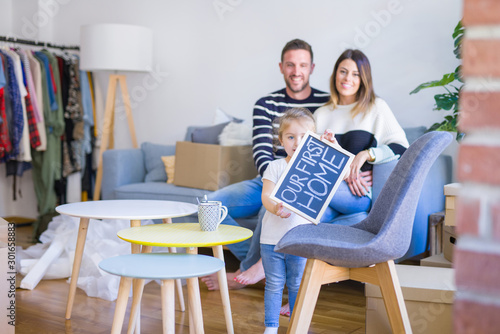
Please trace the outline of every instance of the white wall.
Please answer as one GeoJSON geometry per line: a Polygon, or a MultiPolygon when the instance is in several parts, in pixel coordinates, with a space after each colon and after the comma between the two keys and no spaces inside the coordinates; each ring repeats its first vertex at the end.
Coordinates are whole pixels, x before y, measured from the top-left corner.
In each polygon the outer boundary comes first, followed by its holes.
{"type": "MultiPolygon", "coordinates": [[[[123,23],[141,25],[151,28],[154,34],[154,74],[128,74],[128,84],[134,106],[133,110],[138,140],[170,144],[183,139],[185,128],[189,125],[211,125],[217,107],[239,118],[250,119],[253,104],[261,95],[285,86],[278,67],[281,50],[285,43],[294,38],[302,38],[313,46],[316,67],[311,79],[311,86],[328,91],[328,80],[335,61],[346,46],[361,48],[371,60],[376,93],[388,102],[402,126],[430,125],[442,118],[442,113],[433,110],[433,95],[439,91],[423,91],[410,97],[409,92],[421,83],[439,78],[445,73],[453,71],[458,63],[452,52],[453,47],[452,32],[462,13],[461,1],[360,0],[356,1],[328,0],[305,1],[301,0],[209,0],[174,1],[156,0],[143,1],[125,0],[54,0],[47,6],[47,0],[33,0],[30,7],[25,1],[12,1],[12,32],[21,37],[31,38],[33,33],[55,43],[78,44],[80,25],[96,23],[123,23]],[[36,28],[37,19],[42,25],[36,28]]],[[[35,202],[23,200],[23,211],[18,210],[4,190],[9,185],[0,166],[0,216],[22,214],[28,206],[36,215],[35,202]]],[[[117,147],[131,147],[130,140],[123,115],[119,115],[116,124],[117,147]]],[[[97,78],[103,92],[107,84],[106,74],[98,74],[97,78]]],[[[5,26],[0,25],[0,35],[7,34],[5,26]]]]}

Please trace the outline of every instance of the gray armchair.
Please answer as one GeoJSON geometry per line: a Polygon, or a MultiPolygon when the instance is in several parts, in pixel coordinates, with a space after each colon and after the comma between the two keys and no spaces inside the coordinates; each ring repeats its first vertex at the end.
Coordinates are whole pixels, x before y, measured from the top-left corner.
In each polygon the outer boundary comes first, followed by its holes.
{"type": "Polygon", "coordinates": [[[289,328],[287,333],[307,333],[321,285],[328,283],[349,279],[366,282],[380,286],[393,332],[398,333],[411,333],[411,328],[394,264],[394,260],[402,257],[408,250],[412,236],[413,218],[415,214],[419,197],[427,175],[438,156],[449,144],[453,138],[448,132],[432,132],[426,134],[413,143],[402,156],[386,182],[366,219],[351,226],[334,224],[300,225],[287,232],[275,247],[275,251],[291,254],[308,258],[304,274],[289,328]]]}

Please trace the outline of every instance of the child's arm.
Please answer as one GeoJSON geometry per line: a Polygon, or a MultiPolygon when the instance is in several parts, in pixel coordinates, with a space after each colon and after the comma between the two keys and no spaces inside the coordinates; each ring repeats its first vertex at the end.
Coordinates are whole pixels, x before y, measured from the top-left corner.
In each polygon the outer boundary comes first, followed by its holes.
{"type": "Polygon", "coordinates": [[[282,203],[276,203],[272,200],[271,200],[270,196],[276,184],[267,179],[263,179],[263,187],[262,194],[261,199],[262,197],[262,202],[267,211],[278,216],[282,218],[286,218],[290,217],[291,213],[286,211],[282,203]]]}

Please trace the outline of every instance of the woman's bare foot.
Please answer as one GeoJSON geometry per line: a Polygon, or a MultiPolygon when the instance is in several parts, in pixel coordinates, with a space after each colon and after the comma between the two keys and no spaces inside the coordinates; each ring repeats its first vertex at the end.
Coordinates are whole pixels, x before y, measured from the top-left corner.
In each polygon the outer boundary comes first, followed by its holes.
{"type": "Polygon", "coordinates": [[[235,277],[235,281],[241,284],[247,285],[259,283],[258,282],[265,278],[265,275],[262,263],[262,259],[260,259],[260,260],[248,269],[235,277]]]}
{"type": "MultiPolygon", "coordinates": [[[[201,281],[206,284],[208,290],[219,290],[219,283],[217,275],[217,273],[215,273],[210,275],[202,277],[201,281]]],[[[228,286],[229,289],[239,289],[245,287],[245,285],[241,284],[236,281],[235,282],[235,277],[239,275],[241,273],[239,269],[238,271],[237,271],[233,273],[228,273],[226,274],[228,286]]]]}
{"type": "Polygon", "coordinates": [[[290,306],[288,302],[287,304],[281,307],[280,311],[280,315],[281,315],[285,316],[290,317],[290,306]]]}

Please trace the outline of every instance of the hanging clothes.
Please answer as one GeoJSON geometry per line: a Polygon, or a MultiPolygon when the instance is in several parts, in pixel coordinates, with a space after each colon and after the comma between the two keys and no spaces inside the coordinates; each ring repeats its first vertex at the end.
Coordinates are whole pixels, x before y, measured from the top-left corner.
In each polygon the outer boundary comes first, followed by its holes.
{"type": "Polygon", "coordinates": [[[21,94],[15,72],[15,67],[14,62],[10,56],[4,50],[0,49],[0,53],[3,57],[6,70],[4,74],[6,77],[6,82],[7,94],[5,94],[9,107],[6,107],[6,116],[8,124],[10,141],[13,149],[5,155],[3,162],[14,159],[19,155],[20,149],[19,148],[22,136],[24,124],[23,115],[23,111],[21,99],[21,94]]]}
{"type": "Polygon", "coordinates": [[[32,78],[31,69],[27,56],[24,50],[19,49],[15,51],[17,52],[21,59],[21,64],[23,72],[23,82],[27,90],[27,94],[25,98],[25,102],[28,121],[28,126],[31,148],[35,149],[41,145],[41,140],[37,125],[40,120],[34,87],[32,78]]]}
{"type": "Polygon", "coordinates": [[[55,206],[66,203],[67,193],[66,178],[72,173],[81,172],[82,189],[92,189],[93,185],[87,183],[95,173],[92,164],[85,164],[93,154],[95,138],[92,130],[95,114],[92,98],[92,88],[88,73],[79,71],[79,59],[77,55],[65,52],[50,52],[46,50],[37,51],[23,48],[11,49],[0,45],[0,163],[6,163],[7,175],[14,175],[14,190],[13,199],[16,200],[16,176],[21,176],[26,169],[33,167],[32,175],[39,215],[34,227],[34,239],[36,240],[56,213],[55,206]],[[81,76],[85,78],[83,93],[81,76]]]}
{"type": "MultiPolygon", "coordinates": [[[[14,69],[20,96],[21,100],[22,120],[23,124],[21,138],[19,144],[19,152],[14,160],[18,162],[31,162],[31,156],[30,139],[28,123],[28,117],[25,99],[28,93],[24,83],[23,77],[23,73],[20,56],[15,52],[9,49],[4,49],[4,51],[12,60],[14,65],[14,69]]],[[[20,172],[16,175],[22,175],[23,169],[19,168],[12,168],[10,169],[20,172]]],[[[7,175],[13,175],[12,173],[7,175]]]]}
{"type": "Polygon", "coordinates": [[[9,132],[6,113],[5,106],[5,94],[6,78],[4,72],[4,67],[3,62],[4,58],[0,55],[0,121],[1,119],[0,128],[0,161],[5,161],[5,156],[11,152],[12,148],[11,141],[10,142],[9,132]]]}
{"type": "Polygon", "coordinates": [[[34,56],[31,51],[27,51],[26,54],[31,71],[33,86],[34,91],[33,91],[32,95],[37,97],[31,100],[36,106],[35,110],[38,116],[37,127],[39,133],[40,139],[40,145],[35,149],[38,151],[45,151],[47,146],[47,140],[46,131],[43,108],[43,98],[42,81],[41,66],[38,60],[34,56]]]}

